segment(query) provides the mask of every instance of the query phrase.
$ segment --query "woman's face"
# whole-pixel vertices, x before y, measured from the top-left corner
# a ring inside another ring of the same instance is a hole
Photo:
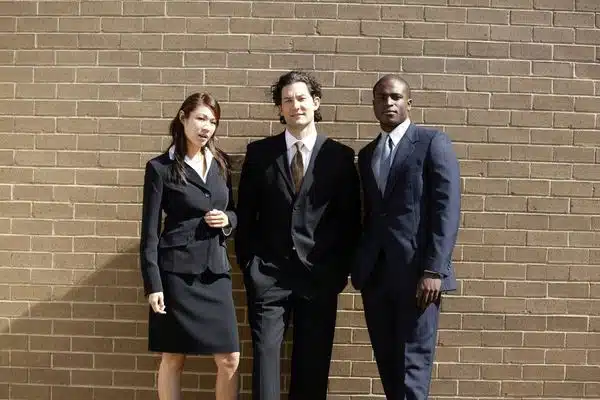
[[[188,152],[194,154],[206,145],[215,132],[218,122],[212,110],[205,105],[199,105],[186,118],[182,110],[180,113],[180,118],[183,125],[185,134],[187,141]]]

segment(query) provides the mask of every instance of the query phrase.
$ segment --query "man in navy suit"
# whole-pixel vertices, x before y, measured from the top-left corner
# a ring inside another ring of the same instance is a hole
[[[444,133],[412,124],[409,117],[411,106],[410,87],[404,79],[395,75],[385,75],[373,87],[373,109],[382,131],[377,138],[359,152],[358,165],[364,192],[364,228],[352,273],[352,283],[362,294],[367,325],[386,398],[390,400],[426,400],[428,396],[436,342],[441,293],[456,289],[456,281],[451,261],[458,231],[460,214],[460,180],[458,163],[450,140]]]

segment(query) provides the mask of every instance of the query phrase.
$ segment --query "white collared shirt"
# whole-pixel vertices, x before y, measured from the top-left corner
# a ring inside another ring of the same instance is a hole
[[[388,135],[390,137],[393,143],[393,146],[391,154],[391,159],[393,160],[400,141],[403,137],[408,129],[411,123],[410,119],[406,118],[402,123],[397,126],[389,133],[383,132],[383,140],[387,140]]]
[[[301,148],[301,152],[303,163],[304,170],[304,174],[306,173],[313,149],[315,145],[317,137],[316,133],[308,136],[300,140],[296,139],[286,128],[285,137],[287,150],[288,162],[290,166],[297,149],[296,142],[300,142],[304,145]]]
[[[208,147],[205,147],[204,154],[205,159],[206,157],[206,161],[207,169],[202,173],[203,166],[202,165],[202,160],[198,153],[191,159],[186,155],[184,158],[185,163],[189,165],[193,169],[194,169],[204,182],[206,182],[207,175],[214,157],[212,153]],[[174,160],[174,146],[169,147],[169,156],[171,160]]]

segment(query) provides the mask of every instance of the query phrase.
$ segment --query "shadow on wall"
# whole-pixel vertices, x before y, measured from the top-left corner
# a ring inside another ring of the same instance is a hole
[[[116,237],[117,247],[110,253],[97,253],[94,245],[78,246],[81,250],[74,252],[24,252],[11,254],[7,252],[0,253],[0,372],[0,399],[17,400],[27,399],[44,400],[80,399],[101,400],[155,400],[159,355],[147,351],[147,319],[149,310],[143,291],[139,268],[138,239],[130,234]],[[343,376],[350,376],[349,360],[357,360],[369,363],[374,368],[371,351],[362,316],[360,299],[352,289],[340,296],[338,319],[331,374],[338,376],[335,387],[345,386]],[[236,264],[231,239],[227,244],[232,265],[233,292],[241,341],[241,399],[250,399],[251,382],[252,346],[246,311],[246,299],[242,276]],[[185,400],[214,399],[215,366],[211,356],[192,356],[187,360],[182,380]],[[289,329],[282,350],[282,393],[286,393],[289,386],[291,343],[291,329]],[[243,156],[233,156],[231,170],[240,172]],[[349,343],[359,344],[360,354],[349,355]],[[127,214],[130,221],[140,221],[136,210]],[[240,174],[234,171],[233,184],[236,189]]]
[[[0,299],[9,300],[0,307],[0,398],[12,400],[23,399],[49,400],[76,399],[105,400],[155,400],[159,355],[147,352],[147,326],[148,306],[142,290],[138,259],[137,239],[131,238],[129,246],[117,254],[90,254],[91,265],[97,265],[95,269],[30,270],[30,265],[19,267],[22,271],[18,283],[10,284],[0,294]],[[182,381],[185,400],[214,399],[215,366],[212,357],[193,356],[188,359]],[[251,343],[245,308],[245,294],[241,274],[234,264],[233,277],[234,295],[242,344],[242,358],[240,369],[242,376],[242,399],[250,399],[251,377]],[[288,384],[290,344],[286,342],[283,354],[284,388]],[[29,284],[43,280],[30,275],[39,272],[46,274],[45,283]],[[234,256],[229,254],[233,264]]]

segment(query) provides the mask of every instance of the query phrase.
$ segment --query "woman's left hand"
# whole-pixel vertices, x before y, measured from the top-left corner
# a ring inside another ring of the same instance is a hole
[[[229,225],[228,216],[224,212],[219,210],[213,209],[205,214],[204,218],[208,226],[214,228],[223,228]]]

